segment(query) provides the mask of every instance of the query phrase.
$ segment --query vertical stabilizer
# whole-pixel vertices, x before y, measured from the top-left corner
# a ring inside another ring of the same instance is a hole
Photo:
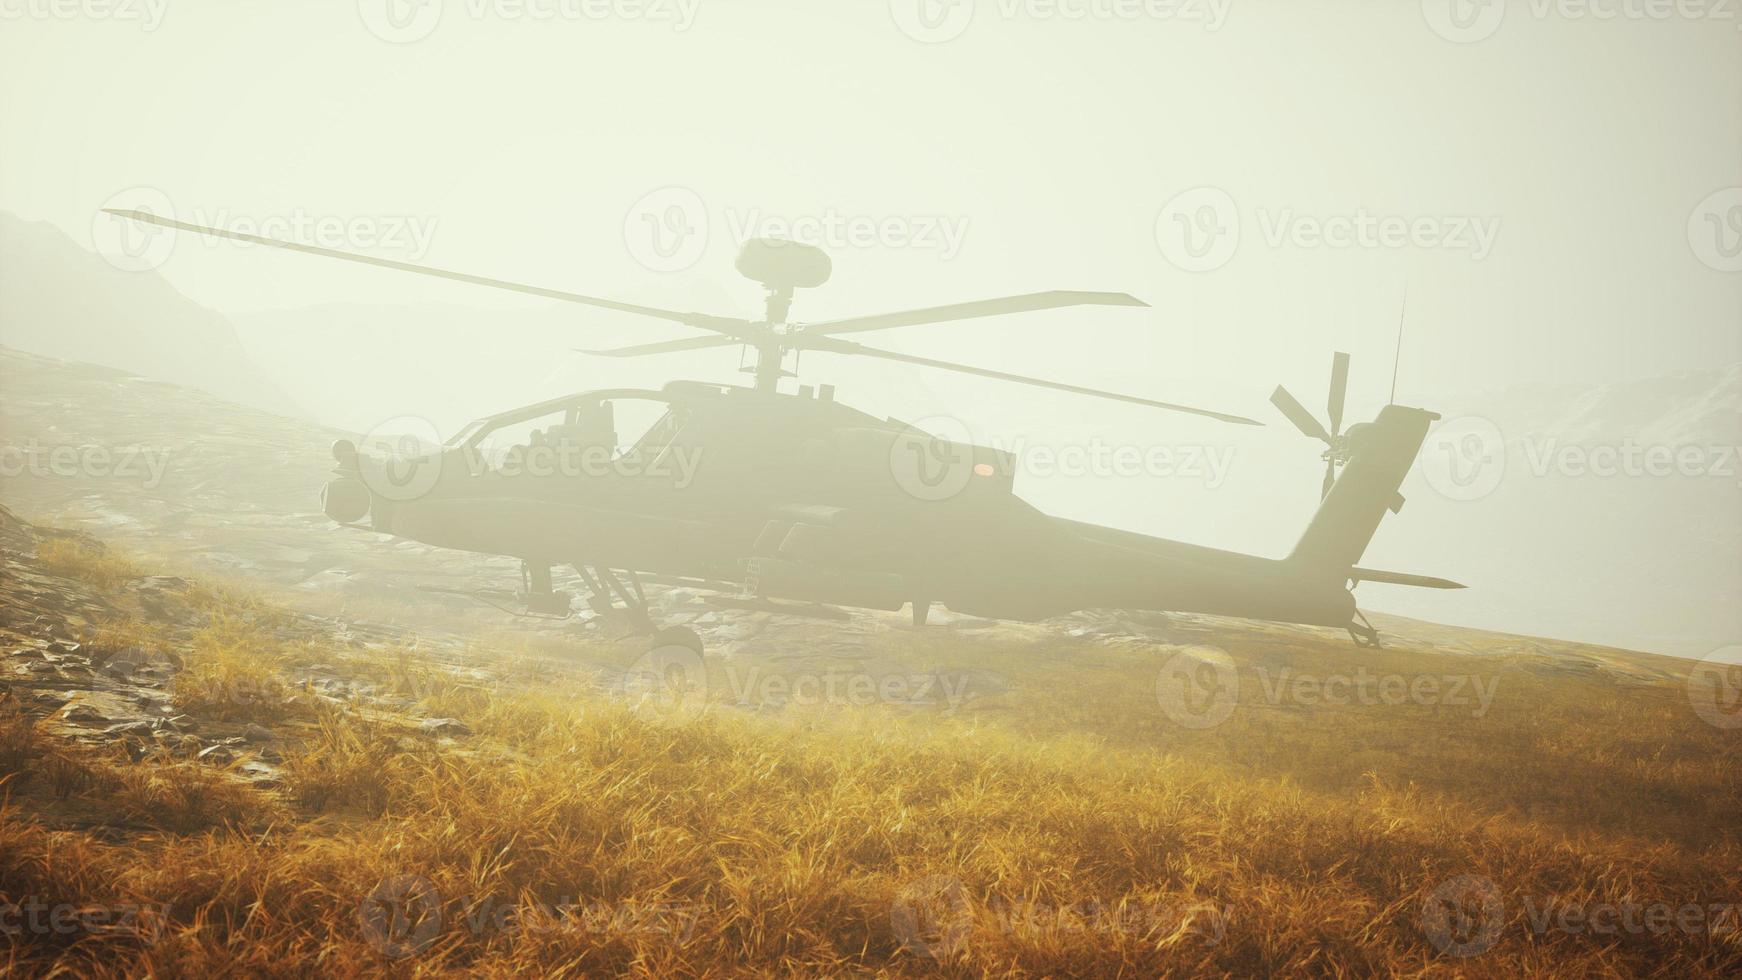
[[[1422,446],[1431,423],[1439,417],[1436,413],[1388,404],[1375,422],[1352,426],[1344,436],[1346,462],[1287,561],[1341,577],[1360,560],[1386,512],[1400,510],[1404,502],[1399,489]]]

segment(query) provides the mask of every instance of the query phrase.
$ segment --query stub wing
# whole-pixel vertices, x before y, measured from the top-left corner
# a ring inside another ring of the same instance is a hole
[[[1365,581],[1407,586],[1438,589],[1465,589],[1465,585],[1443,578],[1354,567],[1350,570],[1349,579],[1354,582]]]

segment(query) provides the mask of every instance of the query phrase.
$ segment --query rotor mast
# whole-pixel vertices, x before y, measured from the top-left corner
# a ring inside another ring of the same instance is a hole
[[[757,359],[753,369],[756,390],[771,393],[777,392],[780,379],[787,374],[783,366],[785,353],[791,349],[788,321],[795,288],[816,288],[825,283],[832,273],[832,260],[820,249],[806,244],[775,239],[753,239],[745,243],[736,259],[735,268],[744,276],[763,285],[766,291],[763,328],[754,344]]]

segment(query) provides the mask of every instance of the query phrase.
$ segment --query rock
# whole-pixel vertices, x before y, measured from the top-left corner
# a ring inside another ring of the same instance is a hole
[[[227,747],[222,745],[214,745],[198,752],[197,760],[223,765],[227,765],[235,761],[235,753]]]
[[[143,736],[148,737],[154,732],[153,722],[140,720],[112,725],[105,729],[104,734],[115,736]]]
[[[468,726],[456,719],[450,718],[440,718],[438,719],[426,719],[420,723],[419,728],[423,733],[441,736],[458,737],[474,734]]]
[[[81,644],[72,641],[62,640],[57,640],[48,644],[48,651],[60,654],[72,654],[78,652],[81,648]]]
[[[107,725],[110,720],[95,709],[85,704],[73,704],[64,710],[62,716],[65,721],[72,723],[88,725]]]
[[[271,731],[257,724],[249,723],[244,726],[241,736],[245,741],[253,743],[267,742],[273,740],[275,736]]]

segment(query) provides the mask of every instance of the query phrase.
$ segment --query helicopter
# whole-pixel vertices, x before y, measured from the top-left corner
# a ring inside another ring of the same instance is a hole
[[[573,565],[597,614],[621,618],[658,645],[703,649],[692,628],[654,623],[643,583],[688,586],[715,593],[719,603],[769,611],[837,617],[842,606],[891,611],[910,608],[913,625],[924,626],[934,603],[969,616],[1030,622],[1094,607],[1207,614],[1344,629],[1358,645],[1378,647],[1381,636],[1357,606],[1352,590],[1363,581],[1446,590],[1465,587],[1447,579],[1364,568],[1358,564],[1385,514],[1403,509],[1400,487],[1438,414],[1391,403],[1371,421],[1343,427],[1350,356],[1334,354],[1325,425],[1280,385],[1270,400],[1298,430],[1325,445],[1321,502],[1293,549],[1281,560],[1238,553],[1050,516],[1015,494],[1012,453],[943,439],[896,419],[878,418],[842,403],[828,384],[781,391],[787,354],[808,351],[871,357],[1249,425],[1262,424],[1243,416],[869,347],[841,335],[1066,307],[1148,305],[1125,293],[1058,290],[811,323],[790,320],[795,291],[822,286],[833,272],[828,253],[802,242],[755,238],[743,243],[735,268],[765,290],[764,315],[755,320],[645,306],[190,223],[140,210],[105,209],[123,219],[665,320],[701,331],[698,336],[586,353],[621,358],[735,346],[752,354],[749,386],[675,380],[658,389],[611,388],[576,393],[477,419],[441,445],[377,456],[344,439],[333,446],[335,470],[321,493],[323,512],[335,522],[447,548],[520,559],[527,613],[568,617],[574,598],[552,587],[552,567]],[[632,404],[657,419],[632,440],[618,435],[618,409]]]

